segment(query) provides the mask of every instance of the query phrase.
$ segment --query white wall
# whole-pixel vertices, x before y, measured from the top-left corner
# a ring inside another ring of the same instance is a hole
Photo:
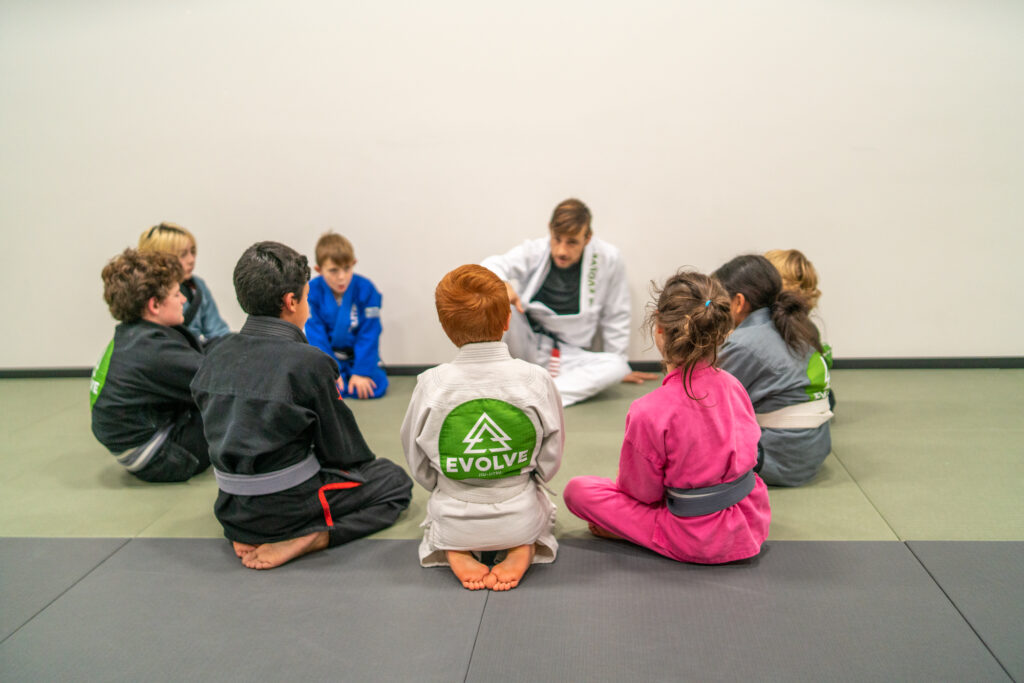
[[[253,241],[276,238],[310,255],[319,233],[332,227],[354,240],[361,270],[385,295],[384,359],[391,364],[435,363],[453,354],[433,314],[432,287],[448,269],[544,234],[550,211],[561,198],[578,195],[592,207],[596,234],[622,247],[628,262],[637,326],[650,278],[663,278],[684,264],[709,271],[737,253],[798,246],[814,260],[821,274],[822,314],[838,357],[967,356],[1024,355],[1024,317],[1009,274],[1024,245],[1024,3],[1017,0],[625,2],[377,2],[212,0],[176,2],[5,0],[0,6],[0,193],[2,368],[91,366],[109,338],[113,324],[102,301],[99,271],[106,260],[159,220],[179,221],[199,237],[198,266],[233,329],[244,322],[229,279],[236,257]],[[638,333],[630,357],[648,360],[656,355]]]

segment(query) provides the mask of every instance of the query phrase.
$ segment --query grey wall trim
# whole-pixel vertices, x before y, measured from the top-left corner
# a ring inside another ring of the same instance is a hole
[[[1024,369],[1024,357],[955,357],[937,358],[842,358],[834,360],[834,368],[844,370],[853,369]],[[92,368],[26,368],[24,369],[0,369],[0,379],[41,378],[75,378],[90,377]],[[391,365],[386,368],[388,376],[416,376],[434,365]],[[661,363],[654,361],[635,361],[630,364],[634,370],[649,372],[661,372]]]

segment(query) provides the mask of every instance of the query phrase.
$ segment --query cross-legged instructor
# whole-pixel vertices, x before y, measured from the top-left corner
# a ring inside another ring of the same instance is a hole
[[[639,383],[658,375],[630,371],[627,358],[631,319],[629,294],[623,260],[617,248],[592,236],[590,209],[579,199],[567,199],[556,206],[549,224],[550,237],[530,240],[502,255],[488,257],[481,263],[505,281],[513,311],[510,327],[505,339],[513,356],[548,368],[561,395],[564,407],[584,400],[621,381]],[[602,352],[589,351],[599,332],[603,346]]]

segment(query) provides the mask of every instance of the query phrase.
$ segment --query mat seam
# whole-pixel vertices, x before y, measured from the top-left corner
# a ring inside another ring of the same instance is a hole
[[[123,542],[118,546],[107,556],[103,558],[94,566],[51,600],[34,613],[6,637],[0,640],[0,646],[16,634],[68,592],[103,565],[130,542],[133,538],[123,538]]]
[[[970,629],[1011,681],[1016,681],[1016,680],[978,631],[927,566],[910,545],[908,541],[902,541],[905,546],[950,604],[956,611],[964,622]]]
[[[889,521],[886,516],[879,508],[868,493],[864,489],[842,461],[837,451],[833,448],[832,453],[839,464],[847,475],[864,497],[890,530],[898,542],[906,542]]]
[[[477,643],[482,629],[482,625],[491,591],[486,589],[486,592],[483,606],[481,610],[480,617],[467,663],[465,674],[463,678],[463,683],[467,683],[473,660]]]

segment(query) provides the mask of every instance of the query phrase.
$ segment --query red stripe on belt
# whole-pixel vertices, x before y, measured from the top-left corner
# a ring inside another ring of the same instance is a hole
[[[338,482],[336,483],[327,484],[319,488],[318,494],[324,513],[325,521],[328,527],[333,527],[333,518],[325,494],[325,490],[335,490],[355,488],[362,484],[359,482]]]

